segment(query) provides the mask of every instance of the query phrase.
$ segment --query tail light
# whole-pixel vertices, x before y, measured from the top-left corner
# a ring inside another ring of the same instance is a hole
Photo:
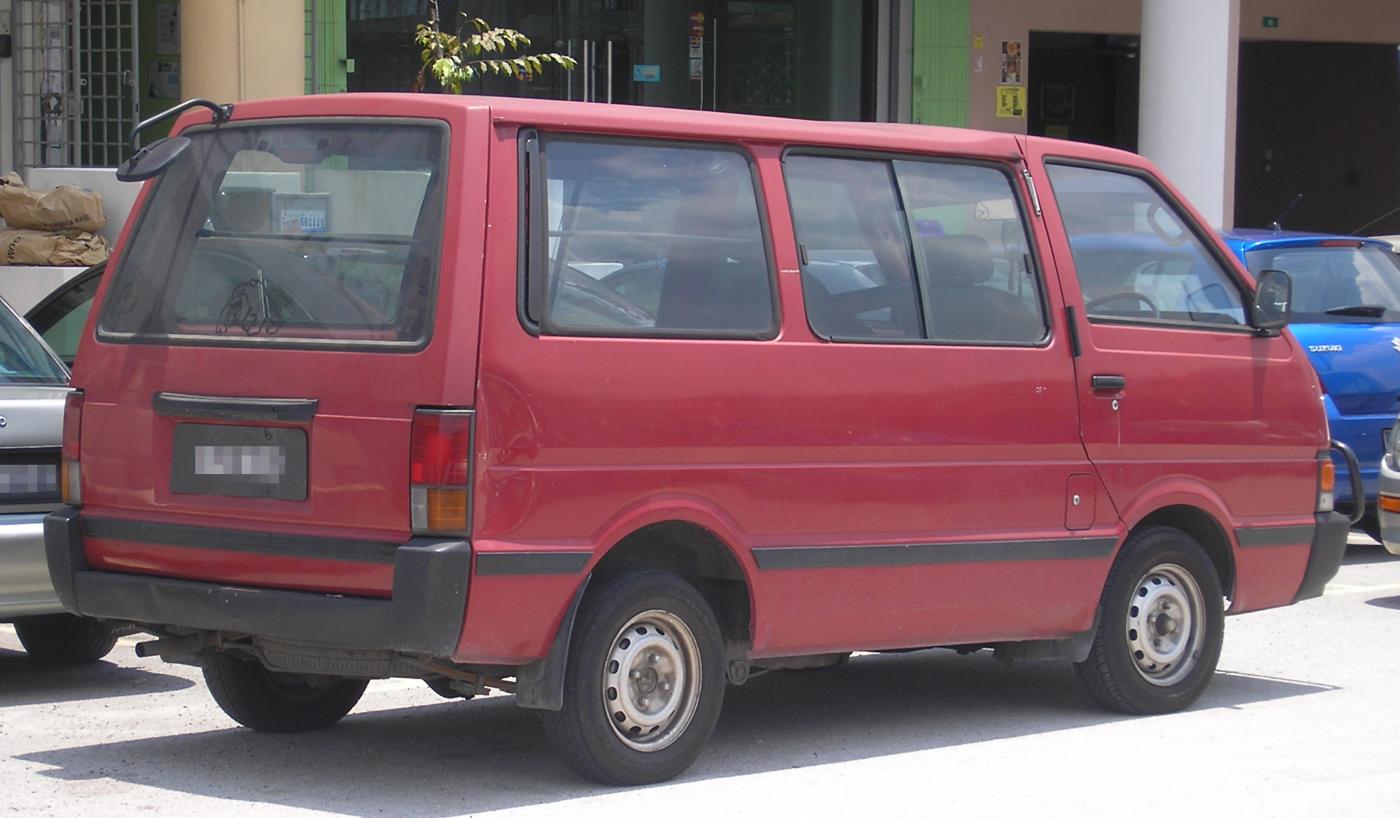
[[[1335,489],[1336,473],[1335,466],[1328,452],[1322,452],[1318,459],[1318,496],[1316,512],[1321,513],[1333,511],[1335,502]]]
[[[469,533],[470,477],[473,444],[472,435],[474,414],[471,410],[451,409],[420,409],[415,412],[411,435],[410,470],[410,504],[412,529],[415,534],[465,536]]]
[[[81,420],[85,394],[78,390],[69,393],[66,399],[63,419],[60,474],[60,487],[62,500],[65,504],[77,506],[82,505],[80,464],[81,442]]]

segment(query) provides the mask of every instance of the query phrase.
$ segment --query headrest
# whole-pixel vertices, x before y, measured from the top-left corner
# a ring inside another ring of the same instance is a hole
[[[984,239],[975,235],[948,235],[944,236],[927,236],[922,238],[924,257],[931,283],[935,285],[959,287],[971,287],[986,281],[992,277],[994,266],[990,248]]]

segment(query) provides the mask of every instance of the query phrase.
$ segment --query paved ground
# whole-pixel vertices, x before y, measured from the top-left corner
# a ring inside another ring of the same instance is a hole
[[[0,626],[0,813],[22,815],[407,815],[706,815],[956,815],[1389,816],[1400,812],[1400,560],[1366,545],[1354,548],[1324,599],[1229,620],[1221,669],[1202,701],[1189,713],[1133,719],[1099,712],[1079,691],[1069,667],[1044,664],[1004,666],[984,655],[963,658],[942,650],[902,656],[861,656],[842,669],[768,675],[727,693],[726,710],[709,750],[685,777],[667,785],[630,791],[598,789],[580,782],[551,756],[533,717],[502,696],[465,703],[440,700],[419,682],[374,682],[356,711],[331,731],[303,736],[262,736],[234,727],[212,703],[196,670],[133,657],[128,637],[107,662],[84,670],[44,669],[23,656],[9,626]]]

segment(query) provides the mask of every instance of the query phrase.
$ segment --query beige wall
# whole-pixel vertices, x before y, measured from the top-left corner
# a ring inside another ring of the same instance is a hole
[[[971,49],[973,63],[970,75],[968,125],[972,128],[1022,133],[1026,130],[1026,118],[997,118],[995,108],[996,89],[1000,83],[1001,42],[1011,40],[1020,41],[1025,62],[1023,72],[1031,69],[1028,52],[1030,30],[1118,34],[1136,33],[1140,30],[1141,0],[971,0],[970,27],[975,46],[977,34],[983,36],[983,49]],[[977,70],[978,54],[982,59],[981,71]]]
[[[183,0],[181,7],[182,75],[182,97],[205,97],[221,103],[249,99],[303,95],[305,88],[305,12],[303,3],[296,0]]]
[[[1331,42],[1400,44],[1400,0],[1241,0],[1241,16],[1240,35],[1242,40],[1282,40]],[[1264,29],[1262,21],[1265,15],[1279,18],[1279,28]]]
[[[1000,79],[1000,43],[1005,40],[1021,41],[1025,61],[1024,71],[1031,71],[1028,52],[1030,30],[1115,34],[1135,34],[1141,31],[1141,0],[971,0],[970,29],[974,40],[981,33],[984,48],[971,50],[973,63],[970,75],[968,126],[973,128],[1025,133],[1026,118],[996,118],[995,95]],[[1286,40],[1400,44],[1400,0],[1241,0],[1240,38],[1244,40]],[[1279,18],[1278,29],[1263,29],[1262,20],[1265,15]],[[982,71],[977,71],[977,55],[982,55]]]

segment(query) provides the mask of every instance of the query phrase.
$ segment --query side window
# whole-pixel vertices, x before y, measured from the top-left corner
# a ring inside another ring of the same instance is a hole
[[[1184,220],[1150,184],[1134,174],[1093,168],[1053,164],[1048,167],[1051,184],[1063,218],[1088,317],[1115,320],[1141,319],[1237,326],[1246,324],[1243,300],[1238,287]]]
[[[526,317],[548,334],[583,335],[757,337],[771,335],[776,327],[772,283],[752,169],[746,155],[736,149],[542,136],[543,189],[530,194],[543,212],[530,217],[530,231],[544,231],[530,243],[537,258],[530,258],[524,294]]]
[[[1028,246],[1028,236],[1008,178],[1002,171],[987,166],[898,160],[894,164],[904,204],[912,216],[915,256],[927,296],[929,338],[942,341],[1035,343],[1047,334],[1042,301]]]
[[[837,340],[926,340],[949,343],[1032,344],[1044,339],[1046,328],[1039,287],[1029,252],[1025,226],[1007,174],[991,166],[930,161],[863,159],[794,155],[785,159],[785,173],[801,257],[805,300],[809,323],[819,336]]]
[[[809,323],[819,336],[841,340],[924,339],[922,316],[907,228],[889,161],[795,155],[785,159],[785,176],[800,252],[804,297]]]

